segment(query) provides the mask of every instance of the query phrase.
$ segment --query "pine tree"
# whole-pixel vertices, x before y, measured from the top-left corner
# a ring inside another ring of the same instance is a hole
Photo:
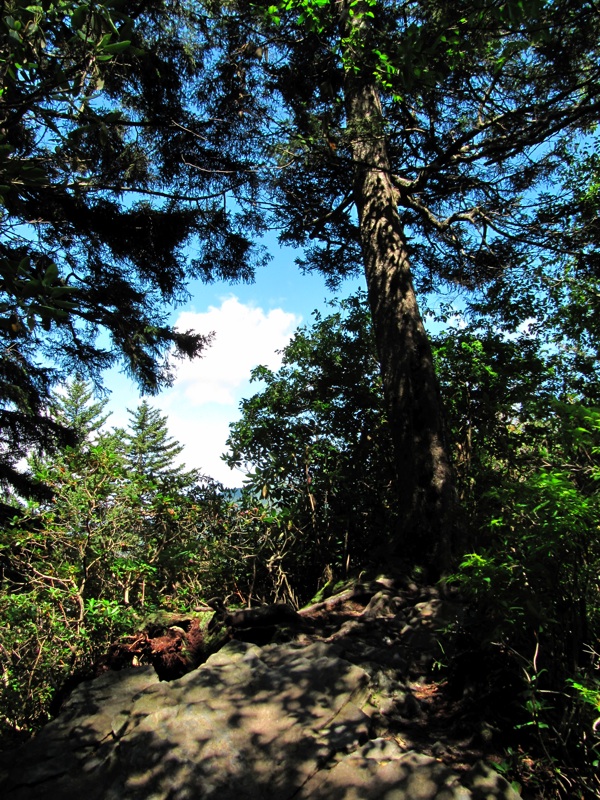
[[[93,390],[87,382],[77,377],[66,385],[64,394],[56,394],[54,403],[51,409],[54,418],[60,423],[74,432],[80,445],[91,440],[103,427],[111,415],[105,414],[104,410],[108,402],[108,399],[95,400]]]
[[[533,298],[562,277],[565,264],[577,257],[582,274],[592,271],[599,229],[581,212],[584,198],[565,177],[576,158],[574,142],[583,137],[598,152],[597,119],[600,103],[599,16],[594,2],[563,0],[458,0],[342,0],[333,4],[316,0],[206,3],[206,25],[213,35],[204,44],[205,91],[197,99],[208,117],[222,120],[218,143],[232,160],[245,148],[253,167],[230,172],[230,191],[242,208],[253,202],[284,242],[302,248],[301,268],[321,271],[334,286],[346,275],[364,271],[394,446],[399,526],[390,536],[391,549],[443,569],[450,554],[454,497],[453,476],[431,346],[423,323],[422,304],[430,290],[460,290],[471,300],[523,287],[527,302],[509,304],[513,328],[527,316]],[[198,164],[214,133],[198,128]],[[568,211],[556,197],[566,194]],[[597,204],[591,203],[592,218],[597,220]]]
[[[123,569],[120,579],[127,597],[133,596],[133,586],[137,587],[142,603],[152,599],[155,603],[163,593],[170,593],[196,551],[197,521],[206,505],[204,487],[208,479],[201,478],[197,470],[188,470],[176,461],[184,448],[168,434],[167,418],[144,401],[134,410],[129,410],[130,424],[126,430],[114,430],[114,440],[124,461],[124,473],[132,515],[128,537],[128,555],[130,567]]]
[[[194,108],[185,106],[196,93],[196,54],[190,44],[191,8],[156,0],[141,3],[115,0],[87,3],[74,0],[29,5],[7,0],[0,11],[0,385],[0,488],[38,496],[41,487],[18,467],[31,450],[60,447],[69,437],[47,414],[53,388],[75,373],[98,382],[103,370],[119,361],[145,392],[152,395],[172,379],[171,356],[195,357],[211,338],[198,332],[176,330],[169,322],[168,306],[185,300],[188,278],[247,280],[260,260],[240,226],[240,215],[227,213],[223,206],[229,180],[218,145],[202,159],[209,172],[198,170],[185,155],[181,137],[198,140],[184,131],[193,129]]]
[[[176,485],[182,487],[193,483],[199,478],[196,470],[186,470],[184,465],[176,463],[184,447],[169,435],[167,420],[158,410],[152,408],[145,399],[135,410],[128,410],[130,417],[129,427],[122,434],[122,446],[126,461],[129,466],[131,477],[151,483]]]

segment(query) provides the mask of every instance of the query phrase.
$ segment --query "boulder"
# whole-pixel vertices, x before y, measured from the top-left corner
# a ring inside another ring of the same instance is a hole
[[[373,738],[368,713],[369,673],[340,657],[335,644],[318,642],[302,646],[292,643],[258,646],[232,640],[199,668],[172,682],[160,682],[152,668],[144,667],[109,673],[77,688],[60,715],[32,741],[4,760],[0,791],[12,800],[271,800],[465,800],[513,800],[518,797],[501,777],[483,770],[462,782],[457,774],[430,756],[404,751],[391,739]]]
[[[179,661],[165,681],[165,656],[185,655],[190,648],[168,633],[197,629],[184,619],[136,637],[126,645],[127,655],[142,647],[161,658],[160,669],[148,666],[107,673],[77,687],[57,718],[20,749],[0,755],[0,796],[18,800],[327,800],[518,800],[518,795],[503,777],[484,763],[457,761],[447,757],[462,747],[446,725],[447,715],[439,687],[426,676],[438,646],[437,632],[456,611],[433,586],[429,593],[383,579],[358,585],[298,613],[282,605],[234,612],[218,607],[209,643],[201,641],[184,666],[192,670],[181,676]],[[224,637],[282,627],[296,631],[296,640],[262,645],[232,639],[214,653]],[[194,669],[200,657],[207,659]]]

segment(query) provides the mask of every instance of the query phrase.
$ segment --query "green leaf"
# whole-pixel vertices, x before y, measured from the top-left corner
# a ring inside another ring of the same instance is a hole
[[[126,50],[130,47],[131,42],[126,40],[124,41],[118,42],[111,44],[101,45],[102,53],[109,53],[112,55],[122,52]]]

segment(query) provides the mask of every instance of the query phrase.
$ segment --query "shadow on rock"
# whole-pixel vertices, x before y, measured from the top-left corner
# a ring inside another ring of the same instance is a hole
[[[0,762],[0,791],[13,800],[303,800],[514,800],[518,797],[505,780],[483,764],[466,772],[457,771],[429,754],[414,752],[383,724],[388,713],[383,706],[397,692],[391,711],[412,695],[406,686],[421,654],[410,655],[415,640],[432,643],[434,615],[442,608],[438,598],[396,597],[392,587],[380,583],[372,591],[345,598],[343,608],[309,608],[310,623],[295,641],[258,645],[232,640],[192,671],[170,682],[162,681],[150,666],[110,673],[77,688],[60,715],[30,743]],[[174,639],[163,633],[162,652],[170,653]],[[256,615],[262,625],[266,612]],[[334,612],[340,617],[331,625]]]

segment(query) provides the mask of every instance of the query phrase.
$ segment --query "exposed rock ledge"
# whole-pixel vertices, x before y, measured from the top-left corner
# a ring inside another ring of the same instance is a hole
[[[382,711],[374,701],[382,678],[343,658],[342,636],[330,636],[328,641],[293,642],[260,646],[237,641],[229,642],[197,669],[172,682],[161,682],[151,666],[108,673],[77,688],[56,720],[48,724],[32,742],[0,760],[0,794],[15,800],[232,800],[493,800],[517,800],[518,795],[503,778],[481,762],[466,770],[456,771],[436,757],[408,749],[392,735],[378,736]],[[374,624],[372,611],[358,615]]]

